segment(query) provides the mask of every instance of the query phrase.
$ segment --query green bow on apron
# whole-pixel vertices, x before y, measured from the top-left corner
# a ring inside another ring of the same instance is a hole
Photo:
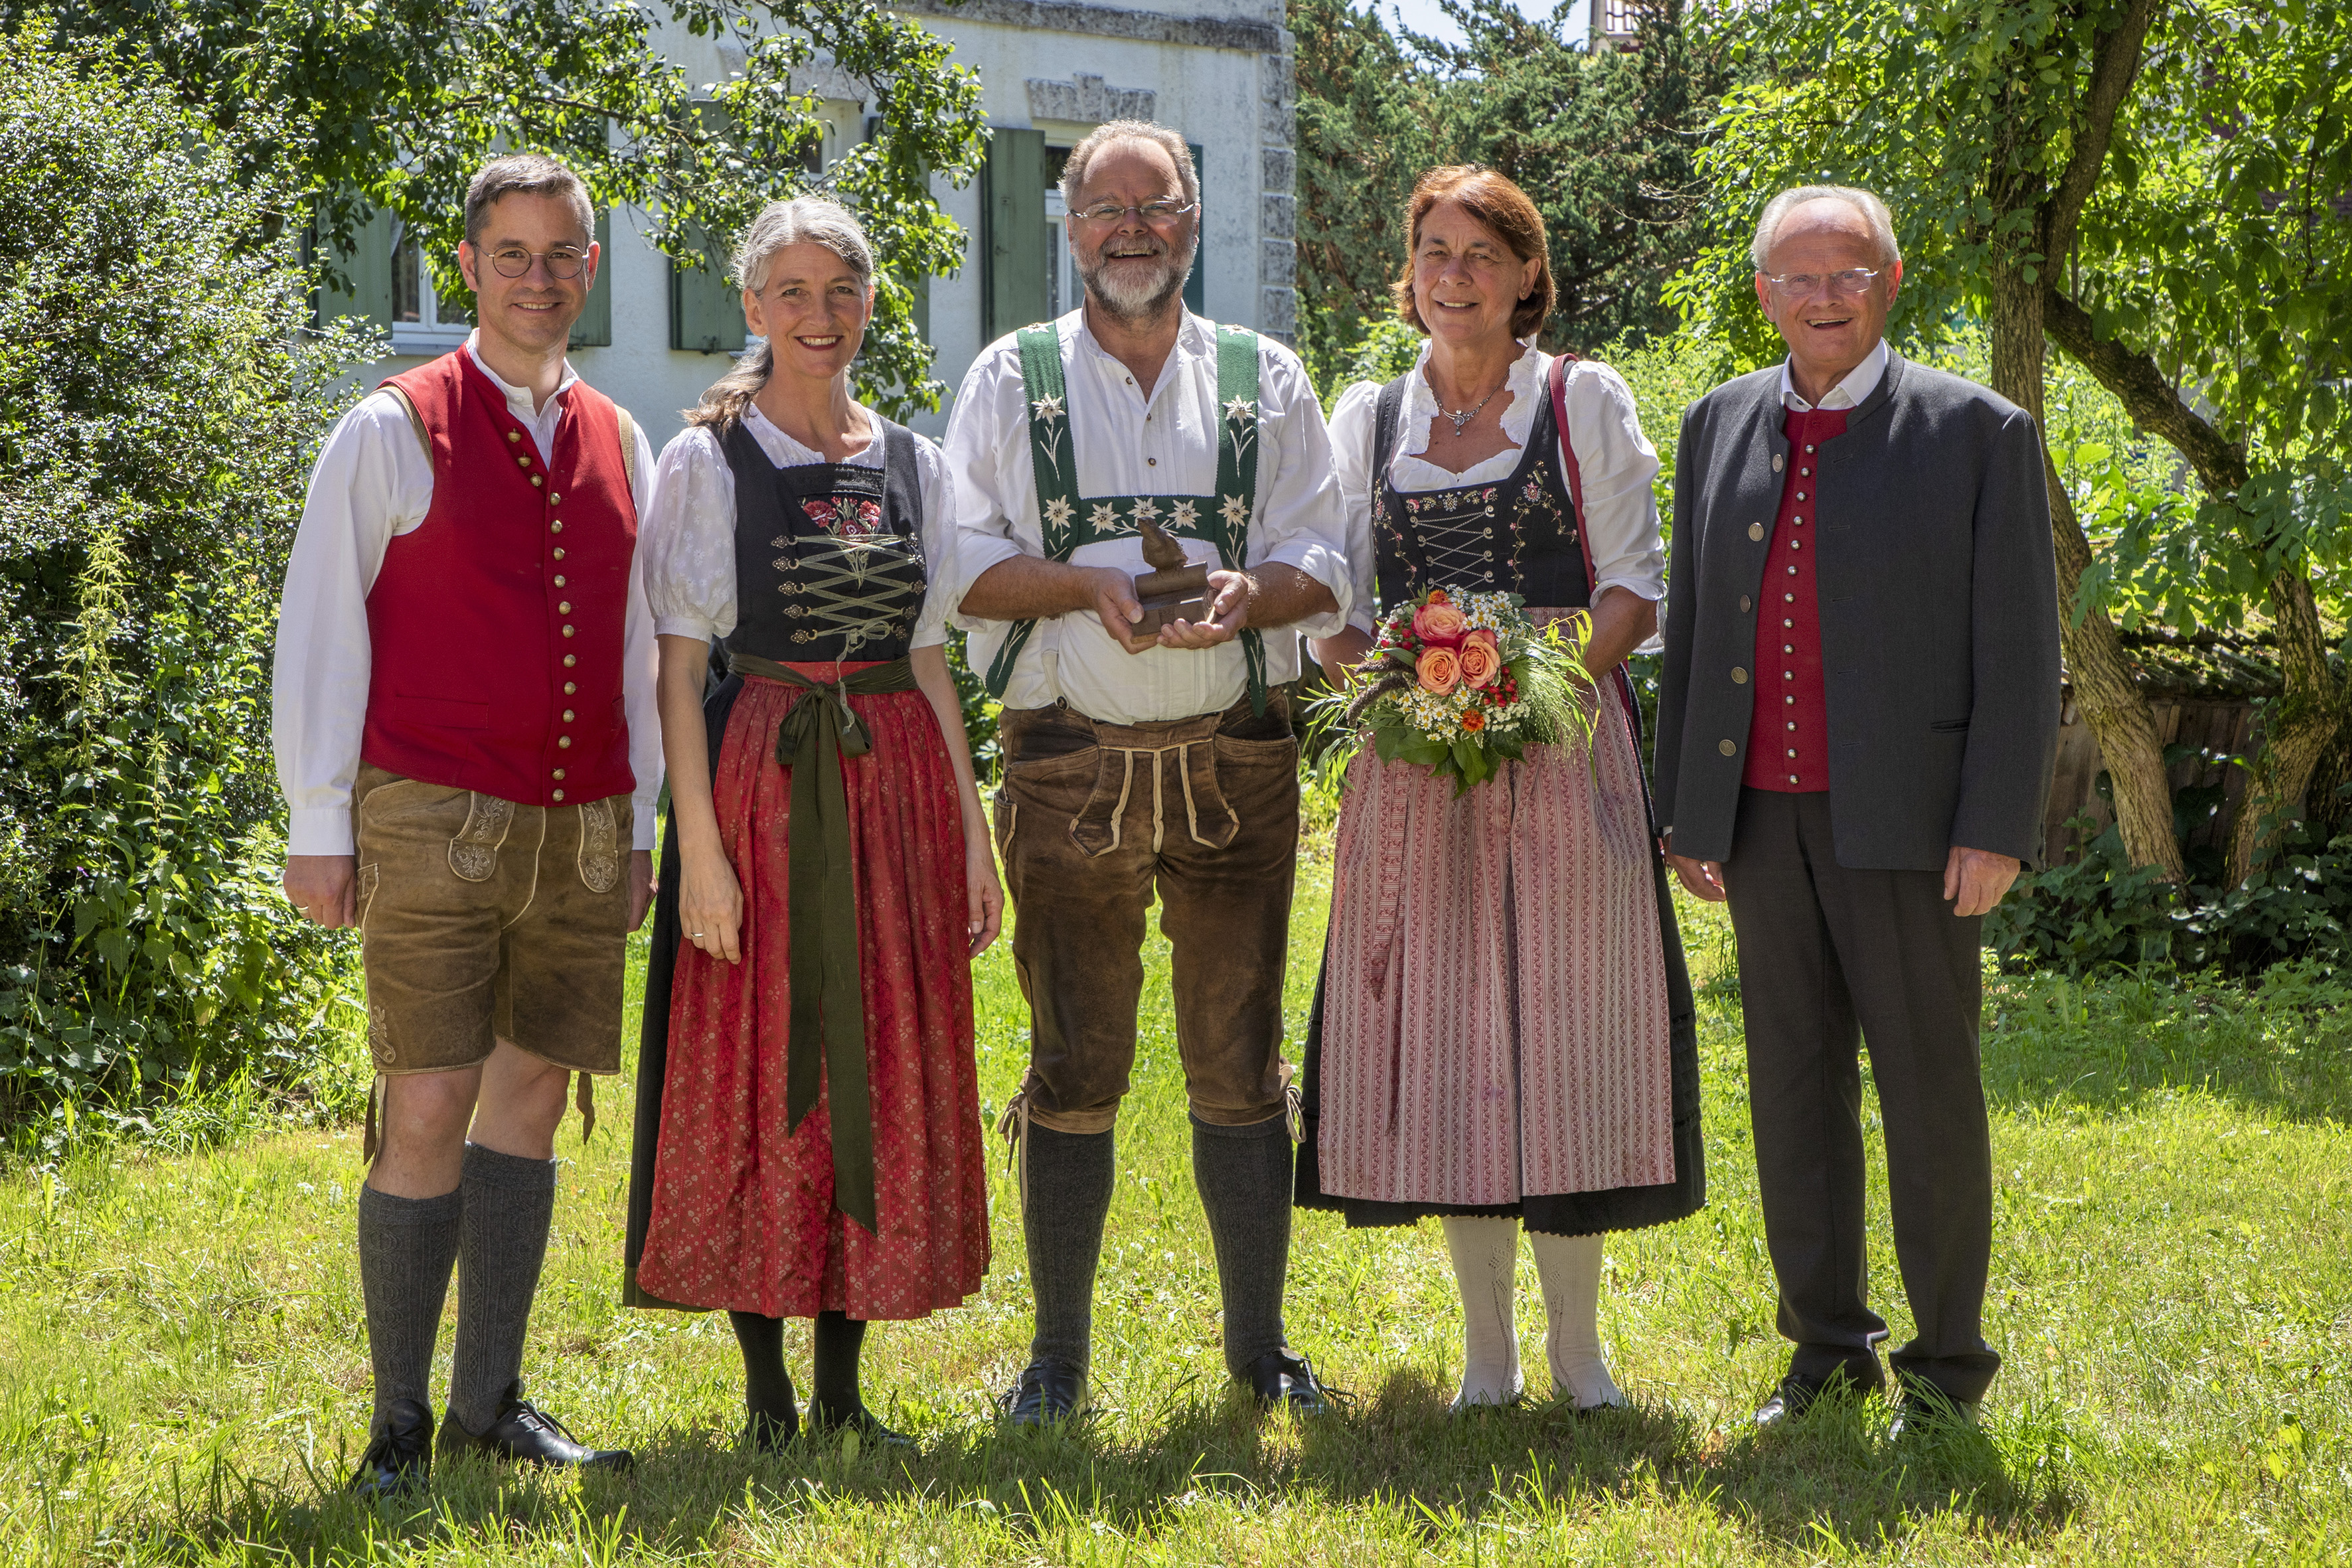
[[[787,1132],[795,1131],[828,1083],[835,1206],[875,1234],[877,1230],[871,1108],[860,967],[856,895],[841,758],[866,755],[872,739],[846,700],[849,695],[877,695],[917,689],[909,658],[903,658],[852,673],[829,685],[812,680],[787,666],[740,652],[730,657],[735,672],[795,684],[806,689],[778,728],[777,761],[792,770],[788,900],[791,1010],[787,1054]]]
[[[1023,329],[1018,335],[1045,557],[1066,563],[1079,546],[1100,541],[1140,537],[1139,516],[1155,519],[1171,532],[1212,543],[1228,570],[1246,569],[1248,528],[1256,491],[1259,370],[1257,334],[1244,328],[1217,326],[1217,397],[1221,410],[1216,494],[1206,496],[1137,496],[1082,498],[1078,495],[1058,330],[1049,322]],[[1001,700],[1019,656],[1034,633],[1034,620],[1015,621],[984,677],[989,694]],[[1262,633],[1251,628],[1240,633],[1253,710],[1263,715],[1266,703],[1266,661]]]

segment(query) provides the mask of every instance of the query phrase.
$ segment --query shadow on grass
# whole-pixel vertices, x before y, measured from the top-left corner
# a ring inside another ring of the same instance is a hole
[[[372,1510],[331,1490],[332,1477],[214,1485],[142,1532],[168,1556],[207,1558],[230,1543],[300,1562],[377,1561],[388,1536],[414,1546],[483,1538],[694,1556],[738,1534],[750,1516],[881,1508],[976,1510],[1052,1553],[1098,1525],[1143,1540],[1167,1531],[1185,1508],[1226,1502],[1248,1510],[1274,1499],[1388,1510],[1431,1546],[1487,1517],[1554,1517],[1598,1496],[1652,1498],[1710,1508],[1748,1531],[1790,1545],[1888,1548],[1932,1514],[1989,1539],[2029,1542],[2059,1529],[2074,1506],[2061,1432],[2007,1431],[2000,1441],[1965,1431],[1891,1447],[1881,1436],[1887,1412],[1876,1399],[1826,1400],[1788,1427],[1767,1434],[1709,1432],[1679,1411],[1648,1406],[1586,1413],[1542,1405],[1450,1418],[1446,1390],[1423,1371],[1405,1369],[1347,1413],[1313,1420],[1262,1419],[1237,1393],[1193,1394],[1151,1413],[1142,1442],[1119,1441],[1108,1420],[1037,1432],[972,1424],[932,1436],[915,1456],[851,1451],[834,1440],[803,1441],[776,1458],[739,1452],[730,1435],[672,1430],[640,1448],[634,1476],[556,1479],[499,1472],[472,1458],[440,1467],[429,1497]]]

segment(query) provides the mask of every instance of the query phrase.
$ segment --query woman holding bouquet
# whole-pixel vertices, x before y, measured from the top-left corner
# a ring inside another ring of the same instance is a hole
[[[1541,216],[1517,185],[1486,169],[1448,166],[1423,175],[1407,205],[1410,260],[1393,289],[1400,315],[1429,339],[1414,369],[1384,387],[1360,383],[1341,395],[1331,424],[1360,606],[1347,630],[1313,647],[1337,687],[1372,649],[1375,612],[1423,599],[1411,629],[1424,689],[1496,679],[1493,637],[1467,626],[1458,605],[1477,595],[1517,594],[1537,624],[1589,615],[1583,700],[1597,704],[1591,739],[1531,748],[1468,788],[1406,758],[1382,763],[1369,745],[1351,763],[1337,839],[1333,915],[1307,1050],[1308,1129],[1297,1182],[1301,1205],[1341,1211],[1352,1226],[1441,1218],[1464,1300],[1465,1363],[1456,1409],[1514,1402],[1523,1392],[1512,1313],[1518,1229],[1528,1229],[1545,1300],[1553,1396],[1582,1408],[1624,1403],[1601,1352],[1596,1319],[1604,1233],[1681,1218],[1703,1205],[1694,1010],[1650,816],[1623,658],[1654,636],[1665,565],[1651,483],[1659,465],[1624,381],[1603,364],[1549,357],[1531,345],[1555,300]]]

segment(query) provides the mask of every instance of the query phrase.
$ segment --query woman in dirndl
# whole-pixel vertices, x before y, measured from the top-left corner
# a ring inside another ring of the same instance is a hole
[[[1624,1403],[1601,1352],[1597,1318],[1604,1234],[1686,1216],[1704,1204],[1694,1010],[1640,764],[1637,710],[1621,662],[1654,636],[1665,565],[1651,485],[1659,465],[1623,379],[1601,363],[1544,355],[1532,345],[1555,300],[1542,218],[1517,185],[1488,169],[1450,166],[1423,175],[1407,205],[1410,260],[1394,290],[1400,315],[1429,339],[1412,370],[1384,387],[1361,383],[1343,392],[1331,422],[1360,608],[1346,632],[1314,647],[1335,687],[1370,647],[1375,600],[1391,607],[1432,587],[1520,594],[1538,622],[1590,612],[1586,662],[1598,705],[1591,743],[1538,748],[1456,798],[1453,782],[1403,760],[1383,764],[1366,745],[1349,765],[1337,836],[1331,925],[1307,1045],[1307,1131],[1297,1182],[1301,1206],[1339,1210],[1352,1227],[1440,1218],[1464,1302],[1465,1367],[1454,1410],[1517,1402],[1524,1390],[1512,1310],[1519,1229],[1528,1231],[1549,1319],[1546,1342],[1554,1398],[1582,1409]]]
[[[944,644],[944,606],[925,592],[946,563],[954,526],[950,472],[937,447],[855,402],[848,377],[876,300],[872,250],[851,214],[829,199],[804,197],[767,206],[745,234],[733,262],[755,346],[712,388],[661,457],[641,544],[661,657],[659,694],[671,798],[640,1056],[625,1289],[632,1305],[728,1310],[744,1356],[750,1443],[771,1451],[792,1439],[802,1419],[783,1358],[783,1319],[814,1319],[810,1426],[900,1443],[864,1405],[857,1375],[866,1325],[958,1305],[981,1287],[990,1254],[969,964],[996,937],[1003,903]],[[710,689],[717,644],[730,672]]]

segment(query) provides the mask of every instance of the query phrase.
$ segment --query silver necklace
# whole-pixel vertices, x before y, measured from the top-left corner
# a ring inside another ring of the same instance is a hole
[[[1440,411],[1442,416],[1453,423],[1454,436],[1458,437],[1466,425],[1478,415],[1501,387],[1500,384],[1493,389],[1474,407],[1462,411],[1445,409],[1441,399]]]

